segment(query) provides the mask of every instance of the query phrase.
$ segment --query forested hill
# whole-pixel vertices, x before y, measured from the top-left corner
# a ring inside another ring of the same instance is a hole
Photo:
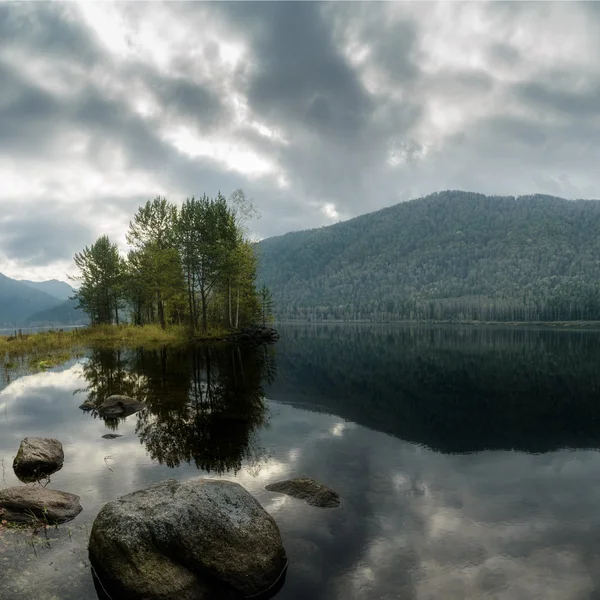
[[[494,197],[459,191],[445,191],[407,202],[324,228],[292,233],[264,240],[259,245],[261,260],[259,280],[271,288],[277,318],[394,320],[399,319],[472,320],[493,320],[508,321],[600,319],[600,200],[568,200],[548,196]]]

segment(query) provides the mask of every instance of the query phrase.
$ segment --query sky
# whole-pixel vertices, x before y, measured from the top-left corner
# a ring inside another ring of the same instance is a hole
[[[105,233],[125,251],[125,230],[138,207],[159,194],[178,204],[191,195],[228,195],[241,187],[262,216],[249,224],[253,237],[261,238],[329,224],[436,191],[456,189],[499,195],[542,193],[571,198],[600,198],[600,3],[444,2],[439,3],[281,2],[0,3],[0,272],[12,277],[40,280],[76,274],[72,256]]]

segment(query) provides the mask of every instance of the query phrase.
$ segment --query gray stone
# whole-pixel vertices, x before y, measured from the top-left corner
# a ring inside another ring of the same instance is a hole
[[[128,396],[122,395],[113,395],[106,398],[104,402],[98,407],[98,414],[102,417],[125,417],[131,415],[146,407],[145,405]]]
[[[310,505],[325,508],[334,508],[340,506],[340,498],[337,493],[324,485],[310,478],[296,478],[267,485],[265,489],[269,491],[285,494],[305,501]]]
[[[31,482],[48,476],[62,468],[64,460],[64,454],[61,442],[55,439],[47,438],[27,437],[22,440],[17,454],[13,463],[13,468],[18,478],[26,482]]]
[[[8,488],[0,491],[0,508],[1,518],[14,523],[34,524],[38,523],[59,524],[69,521],[76,517],[82,510],[79,496],[65,492],[49,489],[37,485],[33,486],[23,486]]]
[[[101,437],[104,439],[115,439],[123,436],[119,434],[107,433],[109,434],[105,434]]]
[[[80,409],[84,411],[89,411],[94,409],[95,407],[95,403],[89,400],[87,400],[79,406]]]
[[[283,579],[287,561],[279,530],[274,520],[242,486],[233,482],[200,478],[180,483],[172,479],[114,500],[103,507],[93,524],[89,544],[90,560],[103,587],[112,595],[122,595],[133,600],[151,597],[156,600],[206,600],[210,598],[246,598],[263,593],[268,595]]]

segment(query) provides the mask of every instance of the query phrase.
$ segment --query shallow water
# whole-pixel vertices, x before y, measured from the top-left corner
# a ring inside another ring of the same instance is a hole
[[[0,598],[20,600],[96,599],[85,546],[92,521],[105,501],[170,477],[182,479],[207,475],[235,480],[245,486],[276,519],[291,563],[278,599],[522,599],[540,598],[568,600],[600,598],[600,334],[594,332],[352,326],[282,326],[282,340],[272,349],[95,352],[52,371],[13,379],[0,393],[0,449],[2,488],[18,484],[11,463],[23,436],[55,436],[63,442],[66,465],[51,477],[50,487],[79,494],[84,510],[72,523],[34,535],[10,531],[0,532]],[[300,474],[316,478],[339,492],[344,504],[337,510],[320,509],[263,489],[269,483]],[[77,408],[86,398],[101,399],[112,393],[126,393],[145,400],[147,411],[109,424]],[[100,436],[115,430],[124,437],[108,441]]]

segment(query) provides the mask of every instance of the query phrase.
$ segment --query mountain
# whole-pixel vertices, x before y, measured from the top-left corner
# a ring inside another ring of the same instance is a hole
[[[89,323],[89,317],[80,309],[75,308],[79,302],[75,300],[66,300],[56,306],[37,312],[26,319],[27,325],[84,325]]]
[[[0,273],[0,325],[10,326],[22,324],[26,318],[37,312],[45,310],[55,306],[61,302],[57,298],[45,292],[30,286],[22,282],[10,278]]]
[[[266,284],[272,291],[277,319],[453,320],[489,320],[514,321],[600,319],[600,200],[567,200],[549,196],[493,197],[461,191],[446,191],[406,202],[327,227],[291,233],[261,241],[258,245],[261,260],[258,282]]]
[[[19,282],[27,285],[33,288],[47,293],[62,301],[68,300],[73,294],[73,288],[68,284],[62,281],[54,279],[48,281],[37,282],[26,280],[18,280]]]

